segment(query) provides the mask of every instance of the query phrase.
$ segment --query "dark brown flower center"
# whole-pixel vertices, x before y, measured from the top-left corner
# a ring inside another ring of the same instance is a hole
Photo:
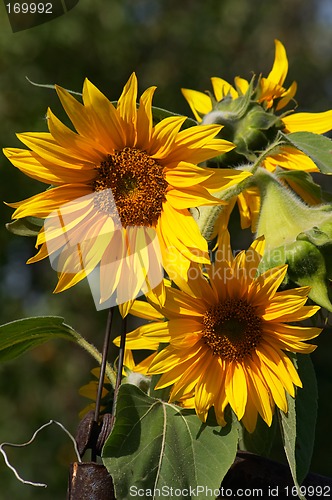
[[[95,205],[98,210],[111,216],[119,215],[122,226],[155,226],[162,211],[162,204],[166,200],[165,195],[167,185],[162,166],[145,152],[134,148],[127,147],[108,156],[97,169],[97,175],[93,182],[93,189],[96,194]]]
[[[241,360],[250,355],[259,343],[262,336],[262,319],[256,315],[254,307],[249,304],[244,300],[239,300],[229,299],[213,306],[207,310],[203,319],[203,340],[215,354],[226,360],[232,361],[237,360]]]

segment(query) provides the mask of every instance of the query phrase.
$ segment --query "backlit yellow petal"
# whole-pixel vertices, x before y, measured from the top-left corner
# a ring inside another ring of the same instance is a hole
[[[212,103],[210,97],[206,94],[194,90],[186,89],[181,89],[182,93],[187,101],[197,121],[200,122],[203,116],[211,111],[212,111]]]
[[[238,92],[234,89],[235,88],[226,81],[221,78],[217,77],[212,77],[211,79],[212,85],[216,100],[220,101],[229,94],[235,100],[238,96]],[[211,108],[210,112],[213,109]]]
[[[284,82],[286,78],[288,70],[288,61],[285,49],[283,45],[280,41],[276,39],[275,42],[275,57],[272,69],[267,78],[273,82],[281,86]]]

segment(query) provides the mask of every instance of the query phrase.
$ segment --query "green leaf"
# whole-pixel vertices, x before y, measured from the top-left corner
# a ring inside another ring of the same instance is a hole
[[[39,218],[33,217],[26,217],[24,218],[15,220],[15,221],[6,224],[7,230],[14,234],[21,236],[33,236],[33,237],[37,236],[44,224],[44,220]]]
[[[71,327],[65,324],[63,317],[49,316],[43,317],[33,317],[17,320],[0,326],[0,362],[10,360],[19,356],[25,352],[51,340],[59,338],[75,342],[84,349],[100,364],[102,356],[98,350]],[[115,384],[116,374],[111,365],[107,362],[106,367],[106,376],[114,386]]]
[[[285,142],[291,144],[311,158],[318,167],[322,173],[328,174],[332,174],[332,143],[331,139],[321,135],[309,132],[296,132],[289,134],[281,134]]]
[[[195,413],[157,399],[151,398],[134,386],[128,384],[121,386],[118,399],[115,426],[104,447],[102,456],[104,464],[113,478],[116,498],[122,500],[129,498],[139,490],[144,492],[144,498],[160,498],[155,488],[165,492],[172,487],[181,493],[176,498],[188,500],[192,496],[184,494],[191,488],[196,488],[195,498],[205,500],[207,496],[205,488],[219,489],[222,480],[235,459],[238,439],[236,427],[229,424],[223,429],[216,425],[203,424]]]
[[[288,406],[288,412],[286,416],[282,411],[279,412],[285,452],[291,471],[295,486],[299,486],[303,481],[309,471],[313,449],[315,434],[315,429],[317,414],[317,400],[318,396],[316,378],[310,356],[306,355],[297,355],[297,362],[299,375],[303,385],[303,388],[298,389],[295,400],[287,394]],[[305,500],[304,496],[299,495],[300,498]]]
[[[253,433],[249,433],[239,421],[238,425],[239,439],[239,448],[242,450],[251,452],[259,455],[268,457],[270,453],[272,447],[276,432],[277,425],[276,422],[276,418],[274,418],[270,427],[264,422],[260,415],[258,415],[257,425]]]
[[[44,317],[34,317],[17,320],[0,326],[0,361],[6,361],[17,357],[27,351],[55,338],[61,338],[73,341],[77,341],[77,333],[69,326],[63,323],[64,319],[60,317],[46,316]]]

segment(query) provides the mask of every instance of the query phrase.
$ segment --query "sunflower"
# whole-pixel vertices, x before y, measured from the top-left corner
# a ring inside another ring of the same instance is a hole
[[[107,301],[118,288],[120,296],[117,304],[129,299],[124,290],[129,288],[134,298],[145,279],[150,280],[149,267],[158,267],[151,262],[158,251],[151,245],[154,233],[160,249],[163,266],[167,271],[170,267],[185,275],[191,262],[208,263],[207,245],[188,208],[220,203],[210,192],[238,183],[250,174],[235,171],[200,168],[197,164],[232,149],[234,145],[227,141],[215,138],[221,127],[217,125],[191,127],[180,131],[187,117],[177,116],[168,117],[153,125],[152,98],[156,87],[149,87],[142,95],[137,106],[137,77],[132,73],[115,107],[87,78],[84,83],[81,103],[62,87],[56,87],[59,98],[76,131],[66,127],[49,109],[47,115],[49,133],[22,133],[17,136],[29,149],[5,149],[4,153],[13,165],[32,178],[50,184],[51,188],[28,199],[9,205],[15,208],[13,219],[33,216],[47,219],[37,238],[38,253],[27,262],[36,262],[48,256],[54,260],[59,274],[59,279],[55,293],[70,288],[100,266],[100,302]],[[128,285],[128,275],[131,271],[131,281]],[[114,269],[114,275],[110,277],[110,269]]]
[[[262,238],[255,241],[247,251],[243,251],[233,258],[228,241],[220,252],[213,266],[209,267],[208,276],[203,275],[194,263],[190,269],[188,282],[177,280],[178,288],[166,287],[166,301],[164,307],[159,307],[153,296],[149,298],[150,304],[135,302],[132,313],[141,315],[146,307],[146,318],[152,319],[155,310],[155,321],[140,327],[127,335],[127,347],[131,349],[156,349],[159,344],[169,344],[158,353],[152,353],[148,374],[162,374],[156,387],[160,389],[171,386],[170,401],[182,404],[186,407],[194,407],[200,419],[205,422],[209,410],[213,405],[218,424],[225,426],[224,411],[228,404],[250,433],[255,429],[258,413],[270,427],[275,406],[286,413],[288,408],[286,394],[296,397],[296,388],[302,385],[289,353],[311,353],[316,346],[303,342],[320,334],[319,328],[296,326],[288,323],[301,321],[313,316],[320,307],[305,305],[310,287],[276,291],[286,275],[286,266],[280,266],[258,276],[257,270],[263,250],[264,242]],[[160,314],[164,315],[164,320],[160,322]]]
[[[295,81],[287,90],[283,86],[288,70],[288,60],[284,46],[279,40],[275,40],[275,60],[271,71],[266,78],[260,77],[256,92],[257,102],[261,103],[264,109],[272,109],[272,111],[278,111],[288,105],[295,95],[297,86]],[[183,94],[187,101],[197,121],[201,123],[204,119],[213,109],[214,101],[220,102],[224,99],[230,97],[234,100],[245,94],[249,88],[249,81],[236,76],[234,87],[221,78],[213,77],[211,79],[214,95],[213,99],[204,93],[188,89],[182,89]],[[293,112],[281,117],[283,125],[282,132],[289,133],[304,131],[319,134],[326,133],[332,129],[332,110],[318,113],[299,113]],[[269,156],[265,159],[263,164],[268,170],[273,171],[279,166],[288,169],[302,170],[310,172],[319,170],[310,158],[295,148],[283,146],[277,154]]]
[[[288,105],[295,95],[298,86],[294,81],[288,89],[283,87],[288,71],[288,61],[286,51],[283,45],[279,40],[275,40],[275,59],[272,69],[267,77],[260,77],[254,93],[257,102],[269,113],[277,112]],[[182,89],[183,94],[191,108],[196,119],[200,124],[209,121],[208,116],[219,103],[226,99],[234,101],[242,96],[248,91],[250,84],[246,79],[235,77],[235,87],[219,77],[212,77],[213,97],[194,90]],[[318,134],[322,134],[332,129],[332,110],[319,113],[304,113],[290,112],[280,116],[281,124],[278,128],[285,134],[304,131]],[[262,161],[261,166],[273,173],[277,167],[285,169],[309,172],[320,171],[314,162],[306,155],[292,146],[282,145]],[[241,219],[241,227],[244,229],[251,226],[253,232],[255,230],[260,203],[259,189],[252,187],[248,190],[245,190],[237,197],[230,201],[232,209],[237,201]],[[322,202],[301,187],[300,183],[290,181],[289,185],[309,204]],[[220,233],[220,227],[227,227],[231,209],[223,210],[214,235]],[[269,145],[267,140],[265,146]]]

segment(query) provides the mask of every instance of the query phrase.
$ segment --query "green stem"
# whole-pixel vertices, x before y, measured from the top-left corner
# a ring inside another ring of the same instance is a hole
[[[282,137],[278,136],[277,136],[276,140],[272,143],[268,145],[268,146],[260,155],[249,170],[253,175],[261,165],[261,164],[266,158],[272,154],[276,154],[278,149],[281,145],[285,143],[285,142]]]
[[[212,239],[214,228],[218,218],[224,209],[224,205],[218,205],[216,206],[207,206],[199,208],[198,212],[192,211],[194,217],[204,238],[208,241]],[[253,176],[248,177],[238,184],[226,190],[221,191],[213,194],[213,196],[221,200],[226,201],[230,201],[234,197],[239,195],[243,190],[248,188],[254,185]]]
[[[77,344],[84,349],[97,361],[99,365],[101,365],[102,359],[102,354],[91,344],[79,334],[73,331],[72,334]],[[105,372],[106,376],[109,380],[113,387],[115,387],[116,379],[116,373],[108,362],[106,363]]]

